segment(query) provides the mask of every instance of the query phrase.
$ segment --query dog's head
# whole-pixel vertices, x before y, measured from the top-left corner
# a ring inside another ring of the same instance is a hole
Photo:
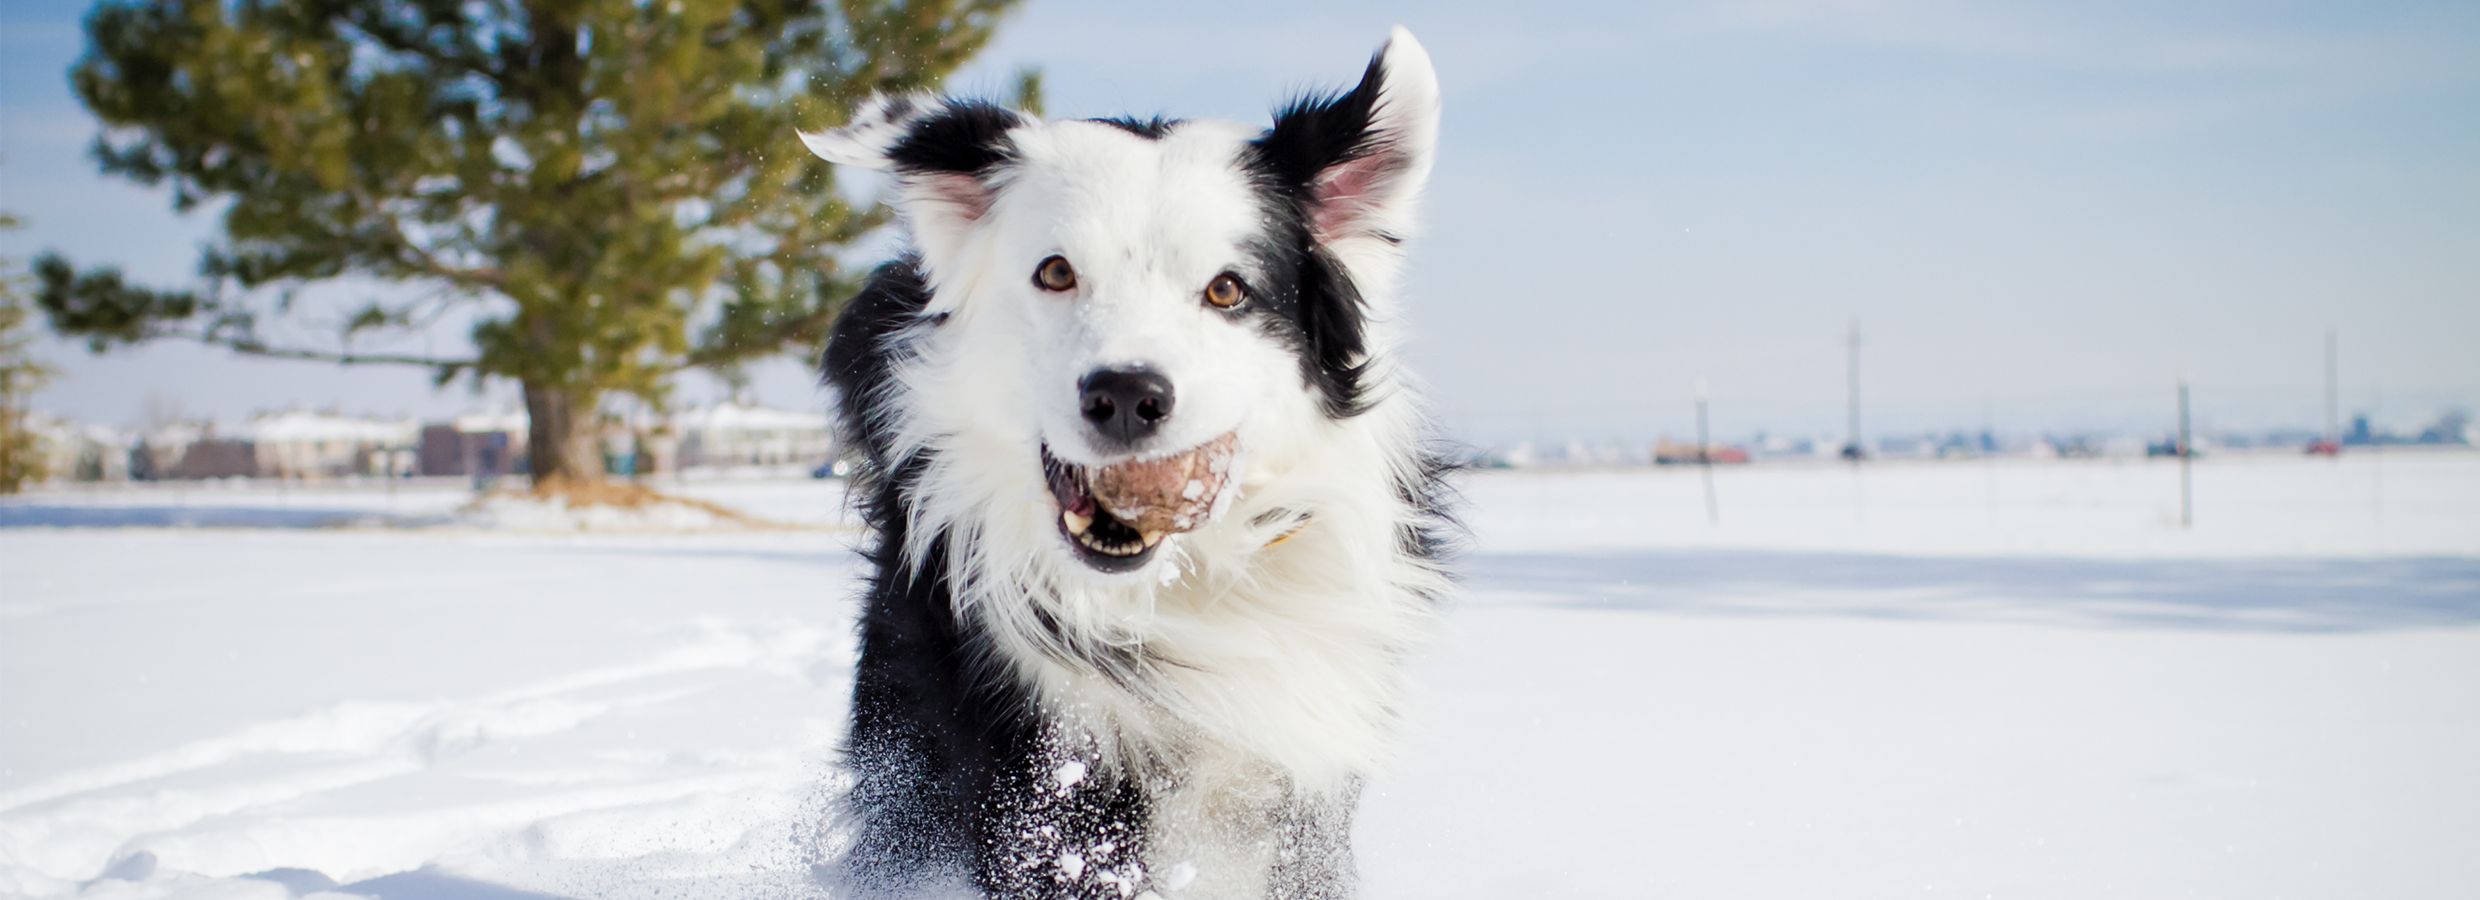
[[[1413,200],[1431,167],[1439,112],[1438,84],[1425,50],[1399,28],[1350,91],[1292,102],[1264,129],[1221,122],[1111,119],[1044,122],[991,104],[922,96],[874,97],[841,129],[801,136],[812,152],[835,163],[888,171],[932,289],[912,366],[904,375],[908,440],[958,458],[945,503],[997,506],[1003,531],[1026,532],[1038,518],[1058,570],[1114,575],[1144,570],[1164,541],[1267,511],[1229,508],[1252,474],[1299,463],[1385,397],[1382,347],[1401,236],[1409,229]]]

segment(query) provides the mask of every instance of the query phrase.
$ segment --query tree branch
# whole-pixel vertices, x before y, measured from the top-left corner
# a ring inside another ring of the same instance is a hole
[[[326,362],[344,365],[407,365],[438,369],[468,370],[479,364],[478,359],[459,359],[395,353],[361,353],[350,351],[327,351],[304,348],[278,347],[247,337],[223,337],[207,333],[180,331],[166,331],[161,336],[182,338],[208,345],[222,347],[241,354],[269,358]]]
[[[368,21],[364,16],[348,12],[342,20],[383,49],[414,55],[443,68],[462,71],[479,76],[496,84],[506,84],[506,77],[485,58],[448,53],[414,35],[408,35],[390,23]]]
[[[371,208],[374,215],[384,220],[389,234],[403,251],[397,262],[419,273],[458,284],[485,287],[505,293],[506,288],[505,273],[496,268],[465,268],[442,261],[434,251],[415,240],[406,229],[402,220],[374,199],[358,191],[354,195]]]

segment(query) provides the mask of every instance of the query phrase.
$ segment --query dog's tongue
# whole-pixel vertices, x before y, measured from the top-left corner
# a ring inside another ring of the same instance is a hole
[[[1126,462],[1098,469],[1091,476],[1091,493],[1111,516],[1145,534],[1186,532],[1206,523],[1214,504],[1230,476],[1236,442],[1235,434],[1228,433],[1188,451],[1159,459]]]

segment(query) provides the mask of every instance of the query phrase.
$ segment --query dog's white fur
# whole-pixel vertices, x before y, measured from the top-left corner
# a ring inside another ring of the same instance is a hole
[[[1440,94],[1427,52],[1400,27],[1382,52],[1386,88],[1373,119],[1405,159],[1383,178],[1344,170],[1319,188],[1328,202],[1314,232],[1345,267],[1369,306],[1370,407],[1357,417],[1331,418],[1299,374],[1299,360],[1280,341],[1197,301],[1203,286],[1227,268],[1248,275],[1246,246],[1270,213],[1239,163],[1254,127],[1190,122],[1155,140],[1092,121],[1025,122],[1008,133],[1017,155],[996,185],[957,175],[897,175],[893,202],[909,224],[933,293],[925,318],[898,336],[906,360],[894,380],[898,457],[927,457],[905,557],[917,566],[943,533],[959,618],[978,622],[996,641],[995,658],[1106,767],[1215,772],[1157,816],[1211,820],[1211,810],[1265,784],[1288,785],[1293,796],[1336,796],[1385,761],[1401,693],[1403,655],[1423,635],[1445,575],[1399,550],[1406,526],[1420,515],[1396,485],[1417,482],[1421,415],[1406,374],[1392,367],[1400,247],[1436,146]],[[1168,540],[1153,560],[1133,574],[1102,574],[1077,558],[1062,537],[1039,457],[1044,441],[1061,460],[1094,466],[1112,459],[1086,439],[1071,384],[1097,366],[1146,364],[1178,384],[1179,407],[1157,445],[1175,451],[1236,431],[1239,474],[1214,522]],[[938,101],[874,101],[838,131],[802,136],[812,151],[836,163],[883,169],[908,120]],[[1203,864],[1230,835],[1165,838],[1157,858]],[[1065,295],[1038,290],[1029,275],[1053,253],[1075,265],[1079,286]],[[1145,649],[1143,677],[1115,678],[1090,663],[1096,648]]]

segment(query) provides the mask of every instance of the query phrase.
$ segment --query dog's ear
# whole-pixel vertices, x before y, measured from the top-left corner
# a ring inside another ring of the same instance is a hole
[[[1369,64],[1360,83],[1345,94],[1300,99],[1277,113],[1273,126],[1255,142],[1260,164],[1304,205],[1313,239],[1348,259],[1371,244],[1393,245],[1411,226],[1414,201],[1432,166],[1438,135],[1441,95],[1429,55],[1409,31],[1399,26]]]
[[[934,262],[948,258],[966,229],[987,213],[994,198],[996,175],[1017,157],[1010,131],[1031,123],[1026,116],[986,102],[943,99],[925,94],[876,95],[863,103],[844,126],[825,132],[800,132],[801,140],[813,154],[835,164],[892,172],[898,182],[893,204],[910,223],[925,255]]]

